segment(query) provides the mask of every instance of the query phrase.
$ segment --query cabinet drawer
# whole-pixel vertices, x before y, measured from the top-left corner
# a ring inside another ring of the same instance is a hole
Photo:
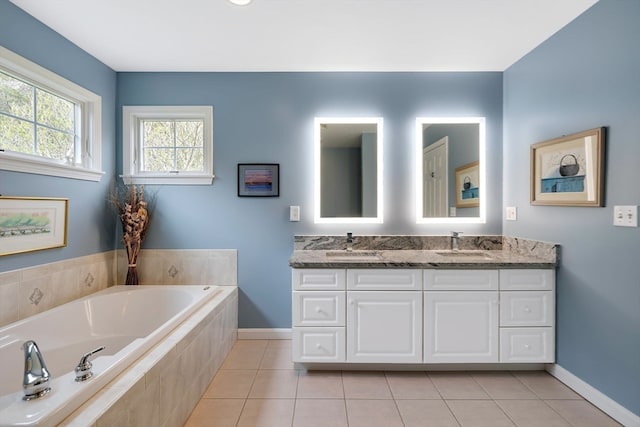
[[[534,362],[550,363],[554,361],[555,356],[554,337],[554,329],[550,327],[543,327],[539,328],[500,328],[500,361],[513,363]]]
[[[345,292],[317,291],[294,291],[292,304],[293,320],[293,326],[345,326]]]
[[[555,286],[555,270],[545,269],[522,269],[506,270],[500,270],[500,290],[553,290]]]
[[[345,270],[341,269],[292,269],[292,285],[294,290],[345,290]]]
[[[498,270],[442,270],[428,269],[424,271],[424,290],[497,290],[499,277]]]
[[[347,289],[352,290],[422,290],[422,275],[421,270],[417,269],[351,269],[347,271]]]
[[[500,293],[500,326],[552,326],[554,318],[554,293],[551,291],[504,291]]]
[[[294,326],[292,333],[292,354],[293,362],[345,362],[345,332],[344,328],[321,327],[313,327],[295,328]]]

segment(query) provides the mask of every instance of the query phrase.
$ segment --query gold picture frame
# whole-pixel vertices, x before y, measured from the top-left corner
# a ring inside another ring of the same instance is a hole
[[[479,161],[475,161],[459,167],[455,168],[455,182],[456,208],[479,207],[480,195],[480,186]]]
[[[67,241],[68,199],[57,198],[18,197],[1,196],[0,201],[0,256],[8,255],[61,247],[66,247]]]
[[[530,151],[530,201],[533,205],[600,207],[604,206],[604,166],[605,144],[605,127],[600,127],[534,144]]]

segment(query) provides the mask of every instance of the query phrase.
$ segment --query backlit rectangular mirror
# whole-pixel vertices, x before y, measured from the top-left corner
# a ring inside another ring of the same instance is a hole
[[[481,117],[417,117],[416,122],[415,163],[416,187],[416,223],[484,223],[487,199],[485,137],[485,119]]]
[[[383,120],[379,117],[316,117],[314,124],[314,217],[315,223],[383,223],[382,197],[382,128]]]

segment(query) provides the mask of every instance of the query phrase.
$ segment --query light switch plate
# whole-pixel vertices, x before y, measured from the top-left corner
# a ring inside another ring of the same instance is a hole
[[[293,222],[299,222],[300,220],[300,206],[290,206],[290,221]]]
[[[515,207],[506,207],[505,210],[505,219],[509,221],[516,221],[517,219],[517,208]]]
[[[449,216],[452,217],[456,217],[457,213],[456,211],[456,207],[450,207],[449,210]]]
[[[638,205],[630,205],[628,206],[614,206],[614,213],[613,224],[614,226],[629,227],[638,227]]]

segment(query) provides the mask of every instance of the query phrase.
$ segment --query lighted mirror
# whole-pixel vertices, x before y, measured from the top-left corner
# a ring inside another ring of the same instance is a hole
[[[383,214],[382,205],[382,118],[375,117],[339,118],[318,117],[314,123],[314,159],[315,163],[314,182],[314,218],[316,223],[382,223]]]
[[[485,119],[481,117],[419,117],[416,121],[416,141],[415,145],[416,173],[416,215],[418,223],[485,223],[487,192],[486,180],[485,129]]]

